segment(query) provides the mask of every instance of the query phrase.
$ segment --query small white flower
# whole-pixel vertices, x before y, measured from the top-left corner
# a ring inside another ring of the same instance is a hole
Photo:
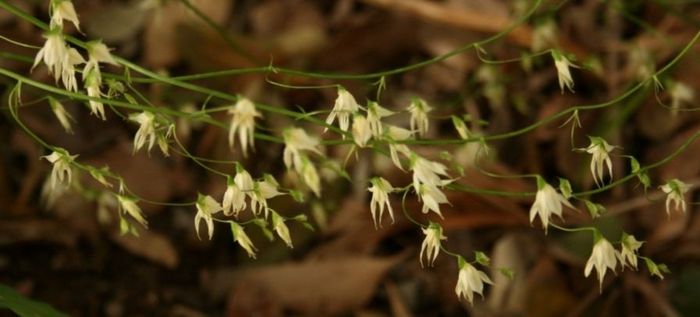
[[[233,215],[237,217],[240,211],[246,208],[245,193],[238,187],[233,178],[229,177],[227,181],[227,188],[224,194],[223,198],[222,207],[224,215],[228,216]]]
[[[368,120],[363,116],[357,113],[354,117],[352,127],[352,133],[354,141],[358,146],[362,148],[366,146],[369,141],[372,137],[372,134]]]
[[[297,171],[303,178],[304,182],[312,191],[318,197],[320,197],[321,188],[320,187],[320,178],[317,170],[313,163],[304,155],[301,160],[302,161],[300,167]]]
[[[264,176],[264,180],[256,182],[251,199],[251,207],[256,215],[263,211],[265,212],[265,217],[266,219],[270,210],[268,207],[267,200],[280,195],[284,195],[278,190],[279,185],[277,181],[271,175],[267,174]]]
[[[383,132],[381,118],[394,114],[395,113],[379,105],[378,103],[372,101],[368,103],[367,118],[370,128],[373,137],[379,138]]]
[[[98,40],[94,40],[86,43],[86,49],[88,53],[88,62],[93,64],[93,66],[99,63],[105,63],[114,65],[118,65],[118,64],[113,57],[110,52],[110,50],[105,44]]]
[[[73,132],[71,124],[71,121],[75,121],[66,110],[62,104],[52,97],[49,96],[48,98],[50,106],[54,114],[66,132],[72,134]]]
[[[585,276],[589,276],[593,268],[596,269],[599,282],[599,286],[602,293],[602,284],[607,268],[614,272],[616,268],[619,255],[610,242],[604,238],[600,236],[600,233],[596,232],[595,237],[595,243],[593,247],[592,253],[586,265],[584,272]]]
[[[289,230],[285,223],[285,219],[278,214],[272,210],[272,225],[275,231],[282,240],[286,243],[288,247],[293,248],[293,246]]]
[[[231,229],[234,239],[247,253],[250,258],[256,258],[255,250],[257,250],[252,243],[250,239],[246,234],[243,227],[235,222],[231,222]]]
[[[540,23],[534,28],[532,36],[532,43],[531,48],[533,52],[538,52],[556,45],[558,41],[557,27],[556,22],[552,19],[548,19],[546,22]]]
[[[130,215],[131,217],[145,227],[149,226],[147,222],[143,215],[141,208],[136,204],[136,200],[125,196],[120,195],[116,195],[117,199],[119,203],[119,208],[122,213]]]
[[[539,216],[544,230],[547,231],[549,222],[552,215],[556,215],[562,217],[563,205],[573,209],[574,208],[568,200],[564,196],[560,194],[550,185],[546,183],[543,179],[538,177],[537,181],[538,189],[535,200],[530,210],[530,222],[534,222],[535,216]]]
[[[53,28],[43,35],[46,40],[43,47],[38,51],[33,64],[32,69],[38,65],[40,61],[43,61],[49,71],[53,76],[55,80],[59,79],[62,73],[62,67],[68,53],[68,48],[60,29]]]
[[[206,196],[199,194],[199,196],[196,203],[197,213],[194,220],[195,229],[198,237],[200,237],[199,230],[199,225],[202,219],[204,220],[207,226],[208,230],[208,234],[210,241],[213,236],[214,230],[213,215],[221,211],[222,211],[222,207],[215,199],[210,196]]]
[[[413,170],[413,185],[415,190],[419,192],[420,184],[425,184],[435,186],[443,186],[444,181],[440,179],[440,175],[447,176],[446,166],[440,163],[428,160],[417,155],[418,154],[413,153],[411,159],[411,167]]]
[[[442,233],[442,228],[437,223],[430,222],[429,227],[421,229],[425,235],[425,237],[422,243],[421,249],[419,257],[422,268],[423,266],[423,257],[425,253],[428,266],[432,266],[439,253],[441,246],[441,240],[445,240],[446,238]]]
[[[79,21],[75,10],[73,4],[70,0],[51,0],[50,7],[50,13],[51,17],[50,24],[51,27],[63,27],[63,20],[71,21],[79,31]]]
[[[636,240],[635,236],[623,233],[621,244],[620,261],[622,267],[627,266],[634,268],[636,271],[638,262],[637,251],[642,245],[645,242]]]
[[[61,68],[61,79],[63,83],[67,90],[75,92],[78,90],[77,81],[75,74],[75,66],[80,64],[85,63],[85,60],[75,48],[69,48],[67,53],[64,57]]]
[[[573,91],[574,83],[569,67],[578,67],[572,64],[565,56],[557,51],[552,51],[552,56],[554,60],[558,76],[560,88],[563,94],[564,87],[568,88],[572,93]]]
[[[442,219],[443,217],[440,210],[439,204],[450,204],[443,192],[435,186],[426,184],[422,184],[419,188],[418,192],[420,200],[423,202],[422,213],[426,214],[430,211],[432,211],[439,215]]]
[[[86,76],[83,72],[84,77],[85,87],[87,91],[87,95],[92,98],[102,98],[103,96],[100,89],[100,81],[98,73],[94,71],[90,71]],[[97,100],[89,100],[88,102],[91,112],[91,114],[95,115],[103,120],[106,120],[105,112],[103,103]]]
[[[410,126],[411,130],[418,132],[419,136],[424,137],[429,127],[429,122],[428,113],[433,109],[422,99],[418,98],[414,98],[410,104],[408,110],[411,115],[410,122]]]
[[[669,94],[671,98],[671,112],[674,116],[678,112],[681,107],[681,104],[692,103],[695,96],[695,92],[692,88],[685,84],[681,82],[673,82],[669,90]]]
[[[612,162],[609,153],[617,147],[609,144],[603,139],[599,137],[590,137],[591,143],[585,150],[587,153],[592,154],[590,169],[593,176],[594,182],[600,186],[603,184],[603,173],[604,175],[603,163],[607,166],[610,177],[612,178]]]
[[[455,288],[455,292],[458,297],[463,297],[471,304],[473,304],[473,294],[476,293],[483,297],[483,291],[484,283],[489,284],[494,284],[484,272],[478,270],[474,266],[467,262],[460,256],[458,259],[460,269],[457,283]]]
[[[300,151],[310,151],[321,154],[320,150],[318,149],[319,141],[317,138],[311,137],[302,129],[298,128],[288,128],[283,131],[283,136],[285,147],[283,154],[283,160],[287,168],[291,168],[293,165],[300,165],[301,157]]]
[[[689,185],[677,179],[669,180],[665,185],[660,186],[663,192],[667,194],[666,203],[666,213],[670,216],[671,204],[673,201],[675,210],[679,210],[685,213],[687,208],[686,203],[684,199],[684,194],[690,189]]]
[[[50,190],[60,190],[59,187],[64,189],[70,187],[72,180],[72,164],[77,155],[70,155],[66,150],[58,148],[48,156],[42,156],[53,165],[52,171],[49,178],[50,186]]]
[[[129,116],[131,120],[139,124],[140,126],[134,137],[134,153],[140,149],[148,142],[148,151],[150,151],[155,143],[156,139],[156,127],[155,116],[153,113],[146,111],[140,113]]]
[[[233,147],[234,143],[235,135],[238,132],[241,145],[243,150],[244,156],[247,156],[248,145],[254,148],[254,139],[255,119],[263,116],[257,111],[253,102],[246,98],[241,97],[235,105],[227,112],[232,115],[232,118],[228,136],[229,146]]]
[[[339,124],[340,129],[347,132],[349,127],[349,120],[351,115],[357,112],[359,108],[358,104],[352,95],[345,88],[338,86],[338,95],[335,101],[334,107],[329,115],[326,120],[326,124],[330,125],[334,122],[336,117],[338,118]],[[328,128],[327,127],[323,130],[326,132]]]
[[[393,225],[395,221],[392,207],[390,203],[388,194],[394,190],[393,186],[388,181],[381,177],[375,177],[370,180],[372,186],[368,188],[368,191],[372,193],[370,208],[371,213],[375,226],[375,230],[378,226],[381,226],[381,220],[385,209],[387,209]],[[377,215],[377,208],[379,212]]]
[[[386,129],[384,136],[385,140],[389,143],[390,156],[392,161],[397,168],[404,170],[398,155],[400,153],[404,155],[405,157],[410,158],[411,154],[410,150],[406,144],[396,143],[399,141],[404,141],[412,138],[412,131],[406,129],[391,125],[387,125],[385,129]]]

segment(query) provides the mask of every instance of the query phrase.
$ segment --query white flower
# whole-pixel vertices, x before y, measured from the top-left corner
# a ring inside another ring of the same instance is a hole
[[[394,114],[394,112],[380,106],[378,103],[372,101],[368,103],[367,118],[370,128],[373,137],[379,138],[383,132],[381,118]]]
[[[390,156],[392,161],[397,168],[403,170],[403,167],[399,158],[398,154],[400,153],[404,155],[405,157],[410,158],[411,152],[406,144],[397,143],[397,141],[402,141],[406,140],[411,139],[412,135],[411,131],[406,129],[391,125],[387,125],[384,137],[389,144]]]
[[[79,31],[79,21],[76,12],[72,3],[70,0],[51,0],[50,7],[50,13],[51,17],[50,26],[63,28],[63,20],[71,21]]]
[[[489,277],[483,272],[478,270],[474,266],[467,262],[460,256],[458,259],[460,269],[457,283],[455,288],[455,292],[458,297],[463,297],[471,304],[473,304],[473,294],[476,293],[483,297],[483,291],[484,283],[493,284]]]
[[[304,182],[312,191],[318,197],[320,197],[321,188],[320,187],[320,178],[317,170],[313,163],[304,155],[301,160],[301,164],[299,169],[297,171],[303,178]]]
[[[119,208],[122,213],[130,215],[131,217],[145,227],[149,226],[147,222],[143,215],[141,208],[136,204],[136,200],[125,196],[120,195],[116,195],[117,199],[119,203]]]
[[[423,255],[425,254],[426,259],[429,266],[432,266],[439,253],[441,246],[441,240],[445,240],[446,238],[442,233],[442,228],[437,223],[430,222],[429,227],[421,229],[425,235],[424,241],[422,243],[421,249],[419,257],[422,268],[423,266]]]
[[[66,150],[58,148],[48,156],[42,156],[53,165],[52,171],[49,178],[50,186],[50,191],[60,191],[61,188],[64,189],[69,187],[72,182],[72,169],[71,165],[77,156],[78,155],[70,155]]]
[[[556,22],[552,19],[548,19],[547,21],[538,24],[533,30],[531,48],[533,52],[538,52],[551,47],[557,44],[558,40],[557,27]]]
[[[617,265],[619,255],[608,240],[600,236],[600,233],[596,232],[595,237],[596,242],[593,247],[592,253],[586,265],[584,273],[587,278],[590,274],[592,269],[596,269],[599,282],[599,286],[602,293],[602,284],[607,268],[614,272]]]
[[[370,180],[372,186],[368,188],[368,191],[372,193],[370,208],[371,214],[376,228],[381,225],[381,220],[385,209],[387,209],[393,225],[395,221],[392,207],[389,200],[388,194],[394,190],[393,186],[388,181],[381,177],[375,177]],[[377,209],[379,210],[379,214],[377,214]]]
[[[415,190],[419,192],[420,184],[425,184],[435,186],[442,186],[444,182],[440,179],[440,175],[447,176],[446,167],[440,163],[431,161],[421,157],[416,154],[412,154],[411,161],[411,167],[413,170],[413,185]]]
[[[637,270],[638,258],[636,254],[638,249],[641,247],[644,242],[642,241],[637,241],[634,236],[623,233],[621,244],[622,248],[620,254],[620,259],[621,265],[624,269],[624,266],[629,266]]]
[[[63,106],[62,104],[52,97],[49,96],[48,98],[50,106],[54,114],[66,132],[71,134],[73,133],[71,125],[71,121],[75,121],[73,119]]]
[[[695,93],[693,89],[687,85],[681,82],[674,82],[670,87],[669,94],[671,98],[671,112],[674,116],[677,113],[683,103],[690,103],[694,100]]]
[[[542,179],[538,177],[537,181],[538,187],[535,200],[530,210],[530,222],[532,223],[536,215],[541,219],[543,229],[547,230],[550,219],[552,215],[556,215],[562,217],[563,205],[573,209],[574,208],[568,200],[562,195],[556,192],[556,190]]]
[[[96,68],[87,73],[83,73],[85,85],[87,91],[87,95],[92,98],[102,98],[102,94],[100,90],[100,84],[99,73],[95,71]],[[102,118],[102,120],[106,120],[105,112],[103,103],[97,100],[89,100],[88,103],[92,114]]]
[[[335,101],[334,107],[329,115],[326,120],[326,124],[331,125],[335,121],[336,115],[339,122],[339,126],[342,131],[347,131],[349,127],[349,120],[351,115],[358,111],[359,106],[353,96],[344,88],[339,86],[338,89],[338,95]],[[328,128],[327,127],[323,130],[326,132]]]
[[[232,114],[232,118],[230,126],[228,138],[229,146],[233,147],[235,134],[238,132],[244,155],[247,156],[248,145],[254,148],[254,138],[255,118],[263,116],[257,111],[253,102],[246,98],[241,97],[235,105],[227,113]]]
[[[105,44],[98,40],[94,40],[86,43],[86,49],[88,53],[88,63],[92,63],[94,67],[98,63],[105,63],[115,65],[119,65],[114,59],[110,52],[110,50]]]
[[[408,108],[411,115],[410,122],[410,126],[411,130],[418,132],[419,136],[424,137],[429,127],[429,123],[428,114],[432,109],[423,99],[418,98],[414,98]]]
[[[145,111],[138,114],[131,115],[129,119],[139,124],[140,126],[134,137],[134,152],[135,152],[142,148],[148,140],[148,151],[150,151],[155,143],[156,139],[155,120],[155,116],[152,112]]]
[[[256,258],[255,250],[257,250],[252,243],[250,239],[246,234],[243,227],[235,222],[231,222],[231,229],[234,239],[247,253],[250,258]]]
[[[68,53],[68,48],[60,29],[53,28],[42,36],[47,39],[43,47],[38,51],[33,64],[32,69],[37,66],[40,61],[43,61],[49,71],[53,76],[55,80],[59,79],[62,73],[62,67]]]
[[[574,82],[572,76],[570,72],[569,67],[577,67],[570,62],[565,56],[557,51],[552,51],[552,56],[554,60],[558,76],[560,88],[563,94],[564,87],[568,88],[573,93]]]
[[[439,204],[449,203],[444,193],[434,185],[422,184],[419,188],[418,192],[420,200],[423,202],[422,213],[426,214],[430,211],[432,211],[439,215],[442,219],[443,217],[440,210]]]
[[[593,176],[594,182],[600,186],[603,182],[603,173],[604,175],[603,163],[607,166],[610,177],[612,178],[612,162],[609,153],[617,147],[609,144],[603,139],[599,137],[589,137],[592,143],[585,149],[587,153],[592,154],[590,169]]]
[[[224,215],[228,216],[233,215],[237,217],[240,211],[246,208],[245,193],[238,187],[233,178],[229,177],[227,181],[227,189],[224,194],[223,199],[223,203],[222,207]]]
[[[266,174],[263,181],[256,181],[253,192],[251,196],[251,207],[256,215],[263,211],[265,212],[265,218],[267,218],[269,210],[267,202],[268,198],[269,199],[283,194],[278,191],[279,184],[270,174]]]
[[[369,140],[372,138],[372,134],[368,120],[363,116],[357,113],[354,117],[352,127],[352,133],[354,141],[358,146],[362,148],[366,146]]]
[[[275,231],[282,240],[286,243],[288,247],[293,248],[293,246],[289,230],[285,223],[285,219],[275,212],[273,210],[272,215],[272,225]]]
[[[319,141],[317,138],[311,137],[302,129],[298,128],[288,128],[283,131],[283,136],[285,147],[283,154],[283,160],[287,168],[291,168],[293,165],[300,165],[301,161],[301,155],[300,151],[305,150],[312,151],[316,153],[321,154],[320,150],[318,149]]]
[[[667,194],[666,203],[666,211],[668,215],[670,215],[671,205],[672,202],[675,203],[674,208],[683,212],[686,212],[686,203],[684,199],[684,195],[690,188],[690,186],[683,182],[677,179],[669,180],[665,185],[660,186],[663,192]]]
[[[75,92],[78,90],[77,81],[75,74],[75,66],[80,64],[85,63],[85,60],[75,48],[68,48],[68,52],[64,57],[61,67],[61,79],[63,83],[67,90]]]
[[[194,220],[195,229],[198,237],[200,237],[199,230],[199,225],[202,219],[204,220],[207,226],[208,230],[208,234],[210,241],[213,236],[214,230],[214,226],[213,219],[212,215],[222,211],[222,207],[215,199],[210,196],[206,196],[199,194],[199,196],[196,203],[197,213]]]

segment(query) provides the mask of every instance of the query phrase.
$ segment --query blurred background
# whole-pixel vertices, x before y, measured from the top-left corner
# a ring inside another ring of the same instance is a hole
[[[672,161],[649,172],[652,185],[646,192],[636,178],[590,198],[608,209],[602,217],[592,220],[583,204],[564,213],[566,226],[595,225],[613,242],[625,231],[646,242],[640,252],[671,269],[663,280],[650,276],[645,267],[608,274],[600,292],[596,278],[584,278],[583,269],[592,247],[591,235],[550,231],[547,235],[527,218],[534,196],[503,196],[448,192],[449,205],[442,206],[445,219],[422,217],[417,199],[408,197],[406,209],[422,221],[439,221],[445,229],[447,248],[469,257],[478,249],[491,256],[494,285],[486,288],[483,301],[478,295],[473,306],[459,301],[454,292],[458,270],[453,258],[441,255],[432,268],[421,268],[418,258],[423,233],[400,215],[401,197],[392,197],[398,222],[375,230],[370,214],[367,179],[381,175],[397,187],[410,183],[410,175],[393,167],[387,157],[364,150],[344,167],[353,182],[323,168],[323,197],[300,204],[285,196],[271,201],[272,207],[283,215],[307,214],[316,230],[312,232],[297,224],[290,224],[294,250],[279,241],[269,242],[258,230],[247,230],[260,253],[253,261],[233,241],[225,226],[219,227],[212,241],[198,239],[193,227],[195,208],[142,204],[150,225],[138,237],[120,235],[114,211],[99,211],[96,202],[74,193],[63,196],[49,208],[40,202],[41,188],[51,166],[39,157],[48,153],[16,126],[6,107],[12,79],[1,77],[3,115],[0,124],[0,281],[27,296],[45,302],[72,316],[570,316],[696,316],[700,314],[700,220],[692,203],[686,212],[665,213],[663,193],[657,187],[676,177],[690,184],[700,184],[700,143],[692,143]],[[309,71],[361,74],[391,69],[427,60],[496,34],[525,15],[536,2],[500,0],[267,0],[150,0],[140,1],[74,0],[83,34],[68,27],[66,31],[81,39],[101,38],[116,54],[162,74],[178,76],[219,70],[271,65]],[[499,64],[485,63],[471,50],[418,69],[386,77],[379,103],[392,110],[404,110],[414,95],[426,99],[434,109],[427,139],[458,138],[448,116],[468,114],[475,123],[471,131],[488,135],[517,130],[568,107],[612,101],[673,59],[700,28],[700,7],[692,1],[651,0],[599,1],[543,1],[529,20],[484,48],[486,60],[507,60],[554,47],[576,56],[575,93],[561,90],[550,54]],[[199,192],[221,197],[226,181],[176,153],[166,158],[157,151],[132,153],[132,138],[137,127],[108,112],[106,123],[90,115],[83,103],[61,100],[76,121],[73,134],[66,134],[45,102],[30,103],[43,97],[41,90],[24,89],[21,119],[42,139],[80,155],[78,160],[97,166],[109,165],[139,196],[158,202],[191,202]],[[698,50],[695,45],[678,64],[658,78],[667,89],[657,92],[651,84],[603,109],[579,113],[582,126],[573,137],[574,147],[587,147],[589,135],[600,136],[620,148],[613,153],[614,180],[630,173],[629,160],[621,155],[634,155],[644,166],[668,156],[700,128],[693,90],[700,86]],[[475,165],[474,146],[412,146],[415,151],[435,159],[452,154],[450,175],[457,177],[463,167],[462,184],[491,190],[533,192],[537,189],[532,179],[491,177],[479,169],[505,175],[538,173],[555,185],[559,176],[570,180],[576,192],[596,188],[589,171],[590,156],[572,150],[570,126],[558,119],[523,135],[488,144],[492,150]],[[343,84],[362,105],[377,97],[377,79],[337,80],[259,73],[198,80],[194,83],[279,107],[306,111],[331,110],[336,89],[288,89],[270,82],[299,86]],[[253,176],[269,173],[285,181],[281,144],[257,140],[255,153],[247,158],[226,144],[227,131],[213,126],[192,124],[178,136],[194,155],[219,160],[240,160]],[[208,96],[162,84],[138,84],[133,86],[154,105],[192,111],[201,108]],[[0,66],[46,83],[53,81],[43,65],[29,72],[36,51],[0,40]],[[34,45],[43,45],[40,29],[0,9],[0,35]],[[304,124],[270,113],[263,113],[262,130],[277,135],[286,126]],[[48,1],[6,1],[48,22]],[[331,146],[325,152],[342,164],[351,147]],[[407,126],[407,113],[388,118],[392,124]],[[691,91],[680,97],[671,91],[680,83]],[[500,275],[497,268],[511,268],[515,274],[512,280]],[[233,165],[210,164],[220,170],[234,173]],[[108,66],[105,71],[123,75],[124,68]],[[220,112],[213,118],[228,123],[229,115]],[[304,126],[310,133],[321,134],[321,127]],[[207,107],[227,105],[213,97]],[[329,131],[323,139],[339,139]],[[85,186],[95,185],[83,174]],[[30,63],[12,57],[26,55]]]

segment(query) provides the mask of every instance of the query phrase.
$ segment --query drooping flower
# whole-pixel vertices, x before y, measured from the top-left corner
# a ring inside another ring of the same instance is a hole
[[[148,151],[150,151],[155,143],[156,139],[156,125],[155,116],[153,113],[146,111],[140,113],[131,115],[129,119],[139,124],[140,126],[134,137],[134,153],[140,149],[148,142]]]
[[[398,143],[400,141],[404,141],[412,138],[412,132],[406,129],[391,125],[386,125],[386,131],[384,135],[385,140],[389,143],[390,156],[392,161],[397,168],[404,170],[398,155],[400,153],[404,155],[405,157],[410,158],[411,154],[410,150],[406,144]]]
[[[456,116],[451,116],[452,122],[460,137],[460,138],[464,140],[469,139],[471,133],[463,119],[460,118]]]
[[[59,187],[64,188],[70,187],[72,180],[72,164],[77,155],[71,155],[64,149],[56,148],[54,152],[47,156],[42,156],[53,165],[52,171],[49,177],[50,187],[50,191],[59,190]]]
[[[372,186],[368,188],[368,191],[372,193],[372,196],[370,204],[370,209],[373,220],[374,221],[375,229],[379,226],[381,226],[381,220],[385,209],[387,209],[393,225],[395,221],[392,207],[390,203],[388,194],[394,190],[393,186],[388,181],[381,177],[375,177],[370,180]],[[377,215],[377,209],[379,212]]]
[[[594,182],[600,186],[603,184],[603,173],[604,175],[603,163],[607,166],[610,177],[612,178],[612,162],[609,153],[617,147],[609,144],[603,139],[599,137],[589,137],[592,143],[584,150],[588,153],[593,155],[592,156],[590,167]]]
[[[339,122],[339,126],[341,130],[347,132],[349,127],[350,127],[349,122],[350,116],[357,112],[359,108],[358,104],[352,95],[343,87],[339,86],[338,89],[338,95],[335,101],[334,107],[329,115],[326,120],[326,124],[330,125],[334,122],[337,116]],[[324,128],[324,132],[326,132],[328,128]]]
[[[245,232],[243,227],[235,222],[231,222],[231,229],[234,240],[245,250],[250,258],[256,258],[255,250],[257,250],[252,243],[252,242]]]
[[[137,204],[135,199],[121,195],[116,195],[117,199],[119,203],[119,208],[121,212],[130,216],[135,220],[145,227],[147,227],[148,223],[144,217],[141,208]]]
[[[695,96],[695,92],[692,88],[685,84],[677,81],[673,82],[669,89],[669,94],[671,98],[671,112],[674,116],[680,109],[682,104],[687,103],[691,103]]]
[[[293,248],[293,246],[289,230],[285,223],[285,219],[278,214],[272,210],[272,225],[275,231],[282,240],[286,243],[288,247]]]
[[[554,60],[556,69],[557,71],[560,88],[563,94],[564,86],[572,92],[573,92],[574,83],[569,67],[577,67],[569,61],[566,56],[558,51],[554,50],[552,52],[552,56]]]
[[[69,51],[60,29],[56,28],[53,28],[43,35],[46,40],[43,47],[38,51],[33,64],[32,69],[38,65],[40,61],[43,61],[49,71],[53,76],[55,80],[58,80],[62,74],[62,69],[64,61],[67,57]]]
[[[422,202],[423,202],[422,213],[426,214],[430,211],[432,211],[442,218],[444,218],[441,213],[439,204],[449,203],[444,193],[434,185],[425,184],[421,184],[418,191],[419,197]]]
[[[293,165],[301,165],[301,151],[310,151],[321,154],[320,150],[318,149],[319,141],[318,139],[310,136],[301,128],[288,128],[283,131],[283,136],[285,147],[283,154],[283,160],[287,168],[291,168]]]
[[[550,48],[557,44],[558,40],[558,32],[556,23],[553,19],[549,19],[544,22],[536,25],[533,31],[532,41],[531,48],[533,52],[538,52],[548,48]]]
[[[68,52],[64,57],[61,68],[61,79],[63,84],[67,90],[75,92],[78,90],[77,81],[75,74],[75,66],[80,64],[85,63],[85,60],[75,48],[68,48]]]
[[[441,245],[441,240],[445,240],[447,238],[442,234],[442,229],[440,225],[432,222],[430,222],[428,227],[421,229],[425,235],[424,241],[423,240],[419,257],[422,268],[423,266],[423,258],[425,253],[426,258],[428,266],[432,266],[439,253]]]
[[[228,136],[229,146],[233,147],[234,143],[235,135],[238,132],[241,145],[243,150],[244,156],[247,156],[247,152],[248,146],[254,147],[254,138],[255,118],[262,117],[262,114],[257,111],[253,102],[246,98],[241,97],[235,105],[227,112],[232,115],[232,118]]]
[[[79,31],[79,21],[75,10],[73,4],[70,0],[51,0],[49,8],[50,8],[50,14],[51,18],[50,23],[51,28],[56,27],[63,28],[63,19],[72,22]]]
[[[689,185],[677,179],[669,180],[666,184],[660,186],[663,192],[667,194],[666,203],[666,213],[670,216],[671,204],[673,201],[675,210],[679,210],[685,213],[687,208],[684,198],[684,194],[690,189]]]
[[[562,217],[563,208],[562,205],[566,206],[573,209],[573,205],[562,195],[558,193],[552,186],[545,182],[542,178],[538,177],[537,182],[538,189],[535,200],[530,210],[530,222],[534,222],[535,216],[539,216],[544,230],[547,231],[550,219],[552,215],[556,215]]]
[[[458,297],[463,297],[471,304],[473,304],[473,294],[476,293],[483,297],[483,291],[484,283],[489,284],[493,284],[489,277],[483,272],[477,269],[471,264],[467,262],[460,256],[458,258],[458,265],[460,269],[457,283],[455,288],[455,292]]]
[[[224,215],[228,216],[233,215],[237,217],[240,211],[246,208],[245,194],[238,186],[235,182],[233,178],[228,177],[227,182],[227,188],[224,194],[222,204],[222,208]]]
[[[628,266],[636,270],[638,262],[637,252],[644,242],[636,240],[635,236],[624,233],[623,234],[621,241],[620,263],[622,267]]]
[[[367,118],[372,136],[376,138],[379,138],[383,132],[381,118],[389,116],[395,113],[381,106],[376,102],[370,101],[368,104],[367,114]]]
[[[251,195],[251,208],[257,216],[261,210],[265,212],[265,217],[266,219],[270,210],[267,203],[267,200],[280,195],[284,195],[278,190],[279,185],[272,175],[266,174],[265,173],[263,181],[257,181],[254,186],[253,195]]]
[[[198,194],[198,198],[196,203],[197,213],[194,220],[195,229],[198,237],[200,237],[199,230],[199,225],[202,219],[204,220],[207,226],[209,239],[213,237],[214,230],[213,215],[221,211],[222,211],[222,206],[213,198],[211,196]]]
[[[428,160],[412,152],[410,168],[413,169],[413,185],[415,190],[418,191],[420,187],[420,184],[425,184],[435,186],[442,186],[444,181],[440,179],[440,175],[447,176],[446,166],[440,163]]]
[[[589,276],[593,268],[596,268],[600,291],[602,292],[602,283],[607,270],[609,269],[614,272],[617,266],[617,261],[620,256],[609,241],[602,237],[599,232],[596,231],[594,239],[594,244],[591,256],[589,258],[585,267],[584,273],[587,278]]]
[[[417,132],[419,136],[424,137],[429,127],[429,121],[428,114],[432,109],[425,100],[418,98],[414,98],[409,105],[408,110],[411,115],[410,122],[410,129]]]
[[[352,128],[352,133],[355,144],[360,147],[364,148],[372,137],[372,134],[368,120],[363,116],[359,114],[356,114],[353,119]]]
[[[318,197],[320,197],[321,190],[320,183],[320,179],[317,168],[314,165],[308,158],[306,155],[303,155],[301,159],[301,163],[297,173],[302,176],[304,182],[312,191]]]
[[[63,105],[54,98],[49,96],[48,98],[49,104],[54,114],[66,132],[72,134],[73,132],[71,124],[71,121],[75,121],[66,110]]]
[[[87,91],[87,95],[92,98],[102,98],[102,94],[100,88],[100,82],[99,73],[95,70],[98,68],[93,68],[92,70],[86,73],[83,73],[85,87]],[[95,115],[103,120],[106,120],[105,112],[103,103],[98,100],[94,100],[90,99],[88,102],[91,112],[91,114]]]
[[[90,64],[90,68],[95,67],[100,63],[105,63],[115,65],[119,65],[111,54],[109,49],[106,45],[99,40],[94,40],[86,43],[86,49],[88,53],[88,60],[87,64]],[[86,70],[89,70],[88,66],[86,64]]]

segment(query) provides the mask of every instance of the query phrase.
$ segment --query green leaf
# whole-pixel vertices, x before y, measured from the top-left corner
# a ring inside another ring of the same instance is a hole
[[[570,182],[566,179],[562,178],[559,178],[559,188],[563,196],[567,199],[569,199],[572,195],[572,190]]]
[[[304,197],[303,193],[297,190],[290,190],[289,193],[296,202],[303,203],[304,201]]]
[[[639,172],[641,167],[640,164],[636,158],[632,157],[630,157],[631,172],[634,173],[635,173]]]
[[[35,317],[39,316],[44,317],[68,317],[68,315],[57,311],[52,307],[46,303],[35,301],[25,297],[10,287],[0,284],[0,308],[5,308],[10,310],[21,317]]]

